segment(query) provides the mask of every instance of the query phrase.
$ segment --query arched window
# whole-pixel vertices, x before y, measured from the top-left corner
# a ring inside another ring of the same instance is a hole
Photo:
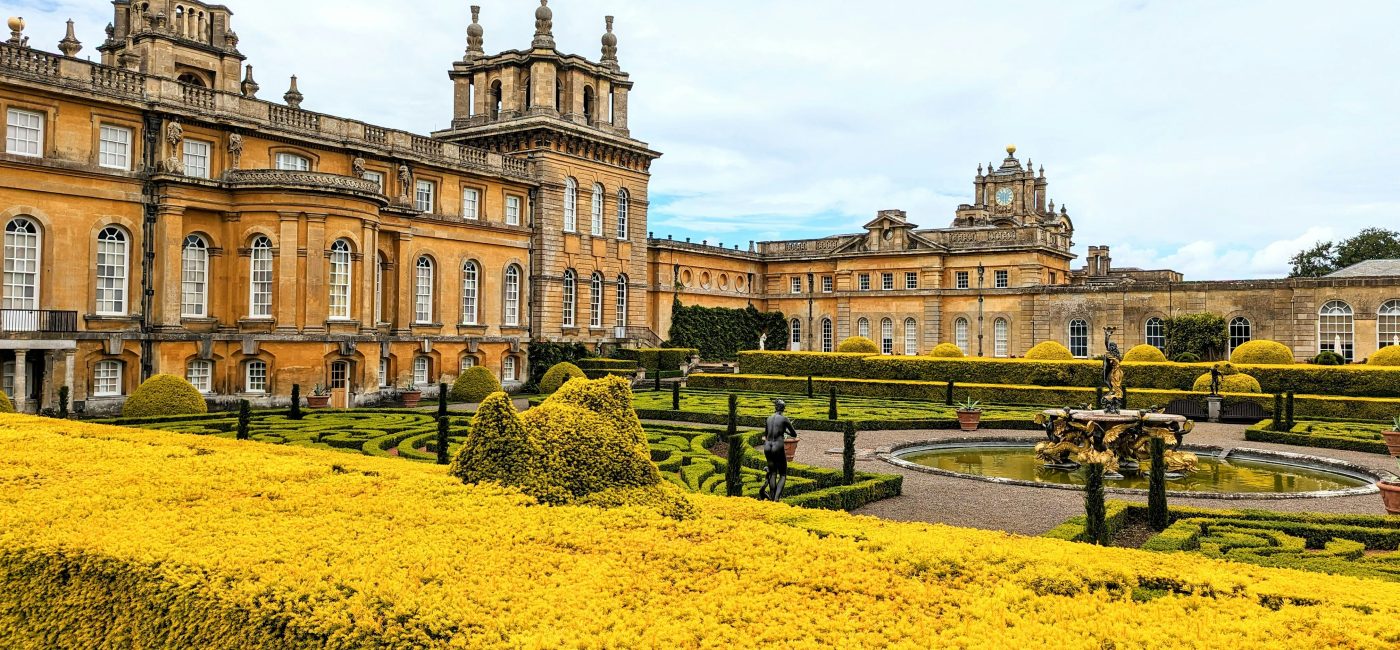
[[[576,327],[576,320],[575,316],[577,303],[576,274],[572,269],[567,269],[563,277],[563,292],[562,315],[563,326],[569,328]]]
[[[1073,356],[1077,358],[1087,358],[1089,355],[1089,330],[1087,322],[1083,320],[1077,319],[1070,322],[1069,327],[1069,348]]]
[[[822,334],[822,352],[833,352],[834,348],[833,341],[833,324],[831,319],[827,318],[823,318],[821,322]]]
[[[626,328],[628,321],[628,277],[624,274],[620,274],[617,279],[616,290],[617,293],[616,298],[615,325],[619,329]]]
[[[1400,346],[1400,299],[1386,301],[1378,310],[1378,349],[1389,346]]]
[[[350,245],[344,238],[334,242],[331,247],[329,261],[330,270],[329,275],[329,318],[334,319],[349,319],[351,315],[351,252]]]
[[[993,323],[994,345],[994,357],[1003,358],[1009,356],[1009,324],[1007,320],[1003,318],[996,318]]]
[[[908,356],[914,356],[918,354],[917,327],[917,322],[913,317],[904,319],[904,354]]]
[[[181,315],[187,317],[207,317],[208,261],[208,246],[205,240],[197,235],[190,235],[185,239],[182,255],[182,298]]]
[[[591,234],[594,236],[603,236],[604,232],[603,223],[604,188],[601,184],[595,183],[592,188],[591,203]]]
[[[868,319],[862,316],[857,322],[857,336],[869,338],[871,334],[870,327],[870,323]]]
[[[104,360],[95,364],[93,372],[93,397],[107,397],[118,396],[122,394],[122,376],[123,366],[122,362],[115,360]]]
[[[1229,349],[1232,351],[1237,348],[1252,340],[1252,325],[1249,319],[1242,317],[1235,317],[1230,321],[1228,329],[1229,341]]]
[[[101,315],[124,315],[126,311],[128,252],[128,243],[126,234],[122,229],[115,227],[106,227],[98,234],[97,243],[96,276],[97,280],[96,295],[96,312]]]
[[[564,204],[564,230],[567,232],[576,232],[577,228],[577,199],[578,187],[577,182],[574,178],[570,177],[565,179]]]
[[[627,240],[629,237],[629,228],[630,196],[626,189],[619,189],[617,199],[617,238],[621,240]]]
[[[479,273],[479,267],[475,261],[469,260],[463,263],[462,278],[462,323],[472,325],[477,324],[479,311],[478,307]]]
[[[32,219],[20,217],[11,220],[6,224],[4,242],[4,288],[3,305],[4,309],[33,310],[38,308],[41,253],[40,229]]]
[[[426,256],[420,256],[416,262],[415,275],[415,323],[428,324],[433,322],[434,265],[432,260]]]
[[[970,353],[969,332],[969,321],[965,318],[960,317],[954,320],[954,344],[965,354]]]
[[[245,366],[245,377],[244,392],[261,394],[267,392],[267,363],[261,360],[250,360]]]
[[[503,99],[501,82],[498,80],[492,83],[490,90],[490,99],[491,103],[490,116],[492,120],[499,119],[502,109],[502,103]]]
[[[802,335],[801,321],[797,318],[792,318],[789,323],[790,329],[789,333],[790,347],[792,351],[801,351]]]
[[[1146,344],[1165,351],[1166,347],[1165,324],[1162,318],[1152,317],[1146,321],[1145,328]]]
[[[430,384],[431,360],[425,356],[419,356],[414,358],[413,373],[413,383],[420,386]]]
[[[527,110],[533,107],[533,90],[530,77],[526,75],[523,79],[524,100],[523,104]]]
[[[254,318],[268,318],[272,317],[273,269],[273,255],[271,240],[265,236],[256,236],[251,243],[250,254],[249,317]]]
[[[555,103],[554,105],[556,109],[562,111],[563,107],[563,86],[562,81],[556,80],[555,97]]]
[[[189,362],[187,366],[186,380],[202,393],[208,393],[212,392],[212,378],[213,362],[209,360],[197,359]]]
[[[885,355],[892,355],[894,346],[893,335],[893,321],[889,318],[884,318],[881,322],[881,352]]]
[[[594,328],[602,328],[603,317],[602,313],[604,296],[603,278],[600,273],[595,272],[591,277],[590,288],[590,326]]]
[[[1335,300],[1325,304],[1319,311],[1318,338],[1319,352],[1330,351],[1339,354],[1349,363],[1354,360],[1354,312],[1350,305],[1343,301]]]
[[[520,322],[521,270],[519,266],[512,264],[505,270],[504,285],[504,326],[518,326]]]

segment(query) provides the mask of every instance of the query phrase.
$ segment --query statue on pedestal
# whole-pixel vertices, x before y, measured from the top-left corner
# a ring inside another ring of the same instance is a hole
[[[1112,327],[1105,327],[1105,349],[1102,380],[1105,393],[1101,407],[1106,413],[1113,414],[1118,413],[1124,399],[1122,362],[1123,356],[1116,343],[1111,340],[1116,328]]]
[[[787,474],[787,460],[785,446],[785,437],[797,438],[798,434],[788,418],[784,415],[785,402],[780,399],[774,401],[775,412],[767,419],[765,427],[763,450],[767,463],[767,470],[764,483],[760,490],[759,500],[779,501],[784,488]]]

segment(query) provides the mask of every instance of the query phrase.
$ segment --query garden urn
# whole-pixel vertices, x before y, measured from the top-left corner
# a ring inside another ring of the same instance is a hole
[[[1400,482],[1379,481],[1376,485],[1380,490],[1383,502],[1389,515],[1400,515]]]
[[[800,438],[784,438],[784,450],[787,461],[791,462],[794,460],[797,449],[800,442]]]
[[[960,428],[964,431],[975,431],[979,428],[981,413],[980,409],[958,409],[957,412]]]
[[[405,390],[400,392],[400,400],[405,408],[413,408],[417,407],[421,400],[422,396],[422,391],[415,389],[410,390]]]
[[[1382,435],[1389,452],[1393,456],[1400,458],[1400,430],[1392,430],[1390,431],[1383,431]]]
[[[318,409],[327,407],[330,399],[330,395],[320,395],[312,394],[305,397],[308,408]]]

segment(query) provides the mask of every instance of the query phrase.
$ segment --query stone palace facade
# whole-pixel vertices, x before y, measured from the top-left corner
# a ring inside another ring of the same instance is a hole
[[[263,99],[226,7],[187,0],[116,0],[98,62],[77,58],[83,47],[70,28],[55,54],[31,47],[21,19],[9,20],[10,39],[0,43],[0,109],[6,116],[6,141],[0,156],[0,224],[4,229],[0,351],[0,387],[27,411],[54,407],[60,385],[70,387],[75,406],[88,413],[112,412],[143,379],[157,372],[184,375],[214,401],[284,402],[293,384],[324,386],[337,406],[372,403],[391,387],[434,385],[471,365],[486,365],[511,387],[526,380],[531,342],[578,342],[597,347],[658,344],[669,329],[671,302],[781,310],[790,316],[789,347],[824,351],[849,334],[868,334],[893,354],[918,353],[946,340],[983,356],[1019,355],[1039,340],[1057,339],[1086,356],[1097,352],[1099,327],[1118,325],[1131,343],[1158,341],[1161,317],[1209,309],[1228,316],[1235,340],[1268,336],[1292,345],[1302,357],[1333,346],[1357,359],[1400,332],[1400,278],[1189,283],[1173,272],[1112,268],[1108,249],[1091,247],[1087,268],[1071,269],[1074,228],[1067,211],[1047,199],[1047,179],[1009,153],[1001,165],[977,171],[973,203],[960,207],[950,228],[921,230],[898,210],[883,211],[858,234],[809,240],[756,243],[743,250],[654,238],[647,229],[649,167],[660,155],[628,129],[629,74],[621,70],[611,16],[606,19],[599,60],[559,52],[553,37],[553,13],[544,0],[535,10],[535,34],[529,48],[488,55],[475,7],[465,53],[447,73],[455,91],[451,128],[426,136],[306,110],[294,77],[279,102]]]

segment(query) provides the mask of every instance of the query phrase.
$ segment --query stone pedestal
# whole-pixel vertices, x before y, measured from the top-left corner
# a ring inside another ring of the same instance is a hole
[[[1219,396],[1207,396],[1207,414],[1209,422],[1220,422],[1223,398]]]

